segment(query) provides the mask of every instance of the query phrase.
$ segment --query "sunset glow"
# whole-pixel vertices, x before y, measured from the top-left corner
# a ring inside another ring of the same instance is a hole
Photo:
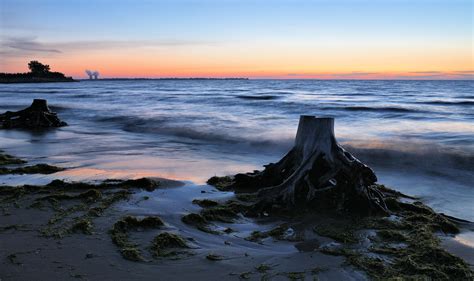
[[[473,79],[474,71],[471,1],[348,1],[276,1],[270,4],[260,1],[97,1],[92,5],[84,5],[84,1],[16,1],[6,0],[1,3],[1,47],[0,72],[25,72],[27,61],[34,59],[46,62],[54,69],[76,78],[85,78],[84,69],[98,69],[103,77],[239,77],[297,79],[303,78],[332,79]],[[88,20],[84,21],[82,17],[87,15]]]

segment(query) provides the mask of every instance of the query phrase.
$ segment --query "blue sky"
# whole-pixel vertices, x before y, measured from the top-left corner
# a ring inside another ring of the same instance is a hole
[[[186,52],[195,56],[185,56],[195,65],[206,66],[206,57],[211,68],[217,64],[208,57],[218,53],[217,59],[226,61],[242,72],[266,71],[271,75],[282,75],[290,70],[298,72],[297,63],[303,64],[300,72],[311,74],[311,65],[304,63],[304,56],[288,55],[292,53],[305,54],[310,62],[322,61],[314,54],[321,50],[325,57],[334,56],[334,67],[329,67],[330,61],[323,60],[325,65],[315,65],[313,73],[334,72],[357,72],[370,71],[393,72],[414,71],[414,66],[409,63],[409,57],[415,59],[426,50],[426,59],[419,62],[418,71],[473,71],[473,1],[455,0],[437,1],[417,0],[407,1],[399,0],[291,1],[241,0],[201,1],[101,0],[95,1],[73,0],[1,0],[0,41],[4,57],[0,66],[8,70],[19,69],[26,58],[35,56],[64,65],[68,57],[82,55],[94,59],[99,51],[116,54],[115,59],[121,56],[137,56],[136,64],[144,62],[139,48],[147,48],[147,55],[152,56],[154,47],[157,55],[163,56],[163,48],[168,56],[182,56]],[[344,66],[337,58],[342,56],[348,60],[352,51],[354,61],[367,61],[367,69],[363,69],[362,63]],[[385,57],[381,54],[372,59],[369,54],[383,52],[390,63],[385,69],[380,59]],[[406,70],[394,60],[406,58]],[[254,58],[254,63],[239,64],[234,62]],[[280,65],[268,62],[281,57],[285,58]],[[443,57],[443,63],[436,63],[436,57]],[[258,59],[262,56],[268,56],[268,61]],[[187,67],[180,62],[180,70]],[[452,62],[445,59],[452,56]],[[172,72],[168,65],[167,71]]]

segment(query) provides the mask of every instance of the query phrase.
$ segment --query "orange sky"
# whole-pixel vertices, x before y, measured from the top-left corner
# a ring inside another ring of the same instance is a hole
[[[426,78],[471,78],[474,73],[472,50],[462,46],[451,48],[407,48],[384,46],[353,48],[349,51],[334,46],[318,48],[283,46],[269,48],[258,46],[209,46],[189,48],[159,48],[155,47],[143,48],[129,48],[109,50],[73,50],[67,54],[63,53],[54,54],[50,53],[32,56],[28,59],[20,58],[7,59],[1,69],[10,72],[26,72],[29,59],[37,59],[52,66],[53,70],[63,72],[67,75],[77,78],[85,77],[84,69],[98,70],[102,77],[239,77],[262,78],[284,78],[288,79],[305,78],[338,79],[344,78],[359,79]]]
[[[423,0],[401,1],[393,0],[375,1],[353,0],[315,1],[293,0],[276,0],[270,5],[268,1],[245,0],[240,1],[186,0],[135,1],[115,0],[115,5],[110,5],[109,1],[98,0],[92,5],[79,5],[73,1],[47,0],[35,0],[35,6],[27,0],[3,0],[0,5],[0,72],[26,72],[28,61],[34,59],[50,65],[52,69],[77,78],[85,78],[85,69],[98,70],[102,77],[248,77],[252,78],[395,79],[474,79],[474,60],[472,16],[473,0],[427,1]]]

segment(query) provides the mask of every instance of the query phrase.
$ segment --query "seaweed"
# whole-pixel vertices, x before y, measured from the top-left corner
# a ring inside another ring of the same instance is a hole
[[[110,231],[110,235],[113,242],[115,244],[119,247],[121,253],[124,258],[133,261],[142,261],[144,260],[138,247],[130,241],[129,236],[129,232],[141,228],[143,229],[158,228],[164,225],[163,221],[157,216],[147,217],[140,219],[130,216],[126,216],[119,220],[115,223]]]
[[[218,221],[226,223],[232,223],[238,216],[236,212],[231,208],[227,206],[216,206],[218,207],[208,208],[201,211],[201,215],[208,221]]]
[[[200,214],[190,213],[191,214],[184,215],[181,219],[183,223],[196,227],[199,230],[207,233],[214,234],[218,234],[220,233],[211,229],[210,229],[209,225],[210,223],[202,216]]]
[[[270,267],[272,266],[265,264],[261,264],[256,267],[255,268],[258,272],[263,273],[264,273],[272,268]]]
[[[211,253],[207,255],[206,254],[206,259],[213,261],[217,261],[225,259],[224,258],[223,256]]]
[[[0,151],[0,166],[10,165],[15,164],[23,164],[27,162],[23,160],[15,157],[8,154],[5,154]]]
[[[91,221],[91,220],[82,218],[84,219],[80,219],[75,222],[74,223],[70,229],[70,233],[71,232],[75,233],[80,232],[84,234],[92,234],[93,225]]]
[[[65,170],[65,169],[60,167],[48,165],[49,164],[35,164],[37,165],[14,168],[7,168],[1,167],[0,170],[0,175],[7,174],[50,174]]]
[[[160,182],[149,178],[138,178],[140,179],[122,180],[114,180],[108,179],[103,181],[99,184],[92,184],[80,182],[64,182],[66,181],[56,179],[47,184],[48,187],[53,187],[66,189],[70,190],[75,189],[92,189],[96,188],[103,189],[127,189],[136,188],[143,189],[148,191],[152,191],[160,186]]]
[[[455,233],[459,231],[456,225],[441,215],[436,213],[428,207],[418,202],[412,203],[406,203],[398,202],[400,222],[396,222],[376,217],[366,218],[365,223],[361,223],[357,228],[361,229],[368,226],[377,230],[377,237],[376,244],[370,247],[369,251],[386,257],[387,259],[371,256],[359,251],[351,250],[343,246],[336,248],[323,248],[319,250],[325,254],[346,256],[348,263],[364,271],[372,278],[376,280],[385,280],[390,278],[409,279],[422,279],[445,280],[451,279],[460,280],[471,280],[474,276],[468,265],[461,259],[440,248],[439,238],[435,235],[436,231],[443,231],[447,233]],[[392,246],[393,242],[401,243],[405,246]],[[358,224],[353,224],[355,232]]]
[[[207,184],[208,184],[215,187],[217,189],[221,191],[223,191],[230,190],[231,186],[234,182],[232,177],[226,176],[222,177],[214,176],[209,179],[208,178]]]
[[[176,234],[167,232],[163,232],[156,236],[153,240],[151,244],[150,250],[154,257],[165,257],[174,256],[183,253],[183,251],[178,249],[189,248],[187,244],[183,238]]]
[[[290,280],[304,280],[306,275],[306,272],[285,272],[287,273],[283,273],[280,275],[284,275]]]
[[[121,187],[131,187],[140,188],[148,191],[152,191],[159,187],[160,186],[160,182],[149,178],[140,178],[138,179],[133,179],[120,182],[117,184]]]
[[[73,195],[71,194],[66,194],[63,192],[45,196],[37,199],[38,200],[49,200],[53,199],[58,200],[69,200],[78,199],[95,200],[101,197],[102,197],[102,195],[100,191],[96,189],[90,189],[86,191],[85,192]]]
[[[138,262],[143,261],[145,260],[142,255],[140,251],[140,250],[135,247],[125,247],[120,250],[122,256],[126,259],[132,261]]]
[[[272,237],[279,240],[283,240],[284,238],[284,234],[288,228],[288,224],[283,224],[268,231],[263,232],[259,231],[253,231],[250,235],[249,237],[245,238],[246,240],[254,242],[257,242],[263,239],[270,237]]]
[[[356,218],[351,218],[349,219],[335,219],[316,225],[312,230],[319,235],[331,238],[339,242],[349,244],[353,244],[359,241],[356,235],[356,231],[359,226],[359,220]]]
[[[406,241],[407,239],[406,235],[402,233],[403,232],[396,230],[385,229],[377,231],[377,235],[383,240],[388,241]]]
[[[219,205],[219,203],[215,201],[207,199],[201,199],[203,200],[196,199],[191,202],[194,204],[196,204],[201,207],[204,208],[214,207]]]

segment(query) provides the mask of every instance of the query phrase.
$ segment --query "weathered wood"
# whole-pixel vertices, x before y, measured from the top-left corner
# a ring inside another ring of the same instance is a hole
[[[381,193],[372,185],[378,180],[371,168],[364,164],[348,152],[337,143],[334,133],[334,118],[317,118],[313,116],[301,116],[294,146],[278,163],[266,165],[264,171],[245,174],[239,174],[234,177],[234,182],[232,187],[238,191],[253,191],[258,190],[259,206],[263,210],[267,211],[277,208],[287,208],[291,209],[306,208],[341,210],[351,210],[363,212],[388,212]]]
[[[38,129],[52,127],[56,127],[67,126],[67,123],[62,121],[58,118],[56,113],[51,111],[48,106],[46,100],[42,99],[34,99],[32,105],[25,109],[16,112],[12,112],[8,111],[0,115],[0,127],[3,129],[11,129],[15,128],[32,129]]]

